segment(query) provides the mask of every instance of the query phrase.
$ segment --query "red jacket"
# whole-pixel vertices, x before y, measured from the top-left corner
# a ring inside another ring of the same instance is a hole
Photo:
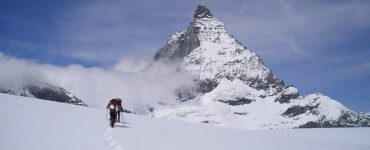
[[[106,107],[106,109],[109,109],[111,111],[115,111],[119,112],[121,110],[122,106],[121,107],[122,103],[122,100],[120,99],[114,99],[110,100]],[[109,105],[114,105],[114,108],[113,109],[109,107],[111,106]]]

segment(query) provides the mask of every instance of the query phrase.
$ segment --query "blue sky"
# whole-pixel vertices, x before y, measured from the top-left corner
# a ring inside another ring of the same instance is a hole
[[[321,92],[341,102],[353,110],[370,112],[370,18],[370,1],[360,0],[356,1],[334,1],[274,0],[269,1],[241,0],[226,1],[217,0],[209,1],[133,0],[100,0],[96,1],[58,0],[53,1],[43,0],[2,0],[0,7],[0,52],[13,57],[29,59],[39,63],[66,66],[73,64],[79,64],[89,68],[94,66],[106,68],[111,67],[123,57],[150,58],[154,55],[155,51],[160,48],[173,33],[186,28],[192,19],[194,10],[199,3],[206,5],[217,18],[225,23],[228,31],[247,47],[260,55],[268,67],[281,79],[286,83],[294,85],[300,89],[301,94],[308,94],[316,92]]]

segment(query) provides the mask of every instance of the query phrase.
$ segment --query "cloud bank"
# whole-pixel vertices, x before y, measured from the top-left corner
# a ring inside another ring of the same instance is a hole
[[[39,65],[29,60],[19,59],[14,58],[7,56],[0,52],[0,87],[7,88],[17,88],[27,84],[29,84],[33,82],[39,82],[46,81],[44,74],[37,69],[39,69]]]
[[[1,54],[0,59],[2,72],[0,74],[0,87],[9,86],[21,86],[32,81],[46,82],[63,87],[80,98],[90,106],[100,108],[105,106],[107,100],[117,97],[122,98],[126,106],[132,107],[128,109],[134,109],[142,107],[146,105],[153,105],[160,102],[165,103],[175,103],[176,96],[174,91],[179,88],[192,86],[193,75],[178,68],[182,66],[175,66],[159,62],[153,63],[150,61],[125,58],[118,62],[113,68],[105,69],[96,67],[88,68],[78,65],[72,65],[65,67],[34,63],[33,61],[14,58]]]

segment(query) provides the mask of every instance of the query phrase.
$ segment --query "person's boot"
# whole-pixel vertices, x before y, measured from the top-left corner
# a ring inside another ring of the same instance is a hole
[[[111,128],[114,128],[114,120],[113,119],[111,120],[110,121]]]

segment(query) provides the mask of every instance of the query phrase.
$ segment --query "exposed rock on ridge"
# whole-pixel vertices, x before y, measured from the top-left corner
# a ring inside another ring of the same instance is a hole
[[[15,88],[2,88],[0,89],[0,93],[4,93],[9,94],[22,96],[27,97],[34,97],[40,99],[53,101],[72,104],[76,105],[87,106],[83,101],[79,99],[74,95],[69,92],[63,88],[44,83],[38,83],[36,84],[30,84],[24,86],[24,87],[13,89]]]

